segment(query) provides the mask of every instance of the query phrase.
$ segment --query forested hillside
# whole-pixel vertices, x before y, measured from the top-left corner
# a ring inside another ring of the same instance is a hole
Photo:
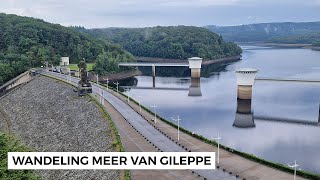
[[[268,40],[266,41],[268,42],[277,43],[281,43],[298,44],[312,44],[316,46],[320,41],[320,31],[317,33],[310,33],[298,35],[293,35],[281,37],[275,37]]]
[[[301,35],[311,34],[315,33],[320,32],[320,22],[303,22],[299,23],[287,22],[282,22],[278,23],[265,23],[253,24],[234,26],[213,26],[215,25],[206,26],[206,28],[223,36],[223,38],[229,41],[246,42],[269,41],[272,39],[280,37],[287,37],[285,36],[294,37],[292,36],[298,37]]]
[[[43,65],[46,60],[51,64],[57,65],[61,56],[69,56],[72,63],[76,63],[83,58],[85,58],[87,62],[95,62],[98,56],[101,61],[108,61],[103,63],[114,67],[113,71],[118,71],[118,67],[113,65],[119,61],[128,61],[132,60],[132,55],[117,45],[99,40],[83,33],[78,32],[71,28],[64,27],[57,24],[52,24],[39,19],[26,17],[22,17],[15,15],[11,15],[0,13],[0,85],[29,68]],[[112,58],[112,62],[108,60]]]
[[[197,56],[207,59],[214,59],[233,56],[241,54],[242,50],[233,42],[226,43],[221,36],[211,32],[204,28],[188,26],[175,26],[163,27],[157,26],[159,27],[137,28],[117,28],[95,29],[91,29],[77,28],[79,31],[86,32],[96,37],[109,42],[114,42],[120,44],[129,52],[136,56],[164,58],[181,59],[186,59],[190,57]]]

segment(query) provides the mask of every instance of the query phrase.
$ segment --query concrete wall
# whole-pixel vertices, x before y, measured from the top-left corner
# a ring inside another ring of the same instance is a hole
[[[0,87],[0,95],[2,95],[7,92],[11,89],[22,84],[29,82],[32,78],[31,72],[29,71],[27,71],[14,78],[10,80],[4,84]]]

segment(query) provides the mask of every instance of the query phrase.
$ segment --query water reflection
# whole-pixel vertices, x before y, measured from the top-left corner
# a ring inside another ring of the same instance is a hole
[[[234,127],[243,128],[254,128],[255,126],[253,113],[251,109],[251,99],[244,100],[242,99],[237,99],[237,109],[235,117],[235,120],[233,124]]]
[[[160,66],[155,69],[155,73],[156,77],[177,77],[181,78],[186,77],[190,77],[191,73],[189,67],[173,67],[167,66],[169,67],[162,67]],[[202,65],[201,70],[201,77],[209,77],[213,75],[217,76],[221,75],[219,74],[227,71],[227,66],[235,62],[237,62],[240,60],[233,60],[235,61],[231,61],[223,63],[214,64]],[[142,73],[145,76],[152,76],[152,68],[148,67],[140,66],[138,68]]]
[[[183,72],[176,69],[177,77],[156,77],[156,87],[185,88],[185,91],[149,89],[131,89],[130,94],[133,98],[141,97],[142,104],[146,106],[157,104],[157,112],[166,119],[179,114],[183,120],[180,126],[209,138],[219,133],[223,136],[222,143],[238,150],[243,151],[274,162],[285,164],[296,159],[301,165],[301,169],[320,174],[320,131],[319,120],[320,84],[270,82],[258,81],[253,85],[252,102],[237,101],[237,88],[235,70],[244,67],[250,67],[259,69],[258,77],[273,77],[311,79],[319,79],[320,75],[320,52],[306,49],[258,49],[252,50],[245,50],[243,54],[243,61],[217,66],[210,66],[211,70],[202,70],[208,77],[203,76],[200,80],[199,85],[201,96],[187,96],[191,92],[192,82],[189,75],[180,77],[180,73],[185,74],[190,73],[190,68]],[[137,87],[152,87],[152,76],[137,76]],[[316,125],[309,125],[298,123],[284,123],[272,120],[270,118],[296,120],[312,122]],[[257,117],[268,117],[268,121],[259,119]]]
[[[188,96],[202,96],[200,82],[201,84],[200,78],[191,78],[191,84],[189,88],[189,91]]]

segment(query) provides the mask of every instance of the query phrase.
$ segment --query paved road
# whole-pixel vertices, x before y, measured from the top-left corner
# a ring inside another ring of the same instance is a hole
[[[184,152],[185,150],[167,137],[161,133],[151,125],[127,104],[121,100],[105,90],[105,88],[97,84],[93,84],[93,93],[102,94],[103,92],[103,97],[115,107],[126,120],[132,124],[134,128],[135,128],[145,137],[156,146],[160,148],[162,151],[171,152]],[[203,177],[207,179],[214,180],[222,180],[220,179],[227,180],[236,179],[236,177],[228,174],[221,170],[218,169],[214,170],[192,170]],[[70,82],[76,85],[79,79],[61,74],[58,73],[46,72],[43,73],[46,74],[64,79],[65,80],[72,81]]]

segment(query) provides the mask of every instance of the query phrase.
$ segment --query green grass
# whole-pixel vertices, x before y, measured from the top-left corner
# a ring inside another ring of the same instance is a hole
[[[71,69],[69,70],[78,70],[78,64],[69,64],[69,66],[67,66]],[[92,71],[93,69],[94,63],[87,63],[87,69],[88,71]]]
[[[38,180],[43,179],[33,171],[29,170],[8,170],[7,167],[7,153],[10,152],[30,152],[30,149],[29,149],[12,136],[0,132],[0,179],[16,180]]]

